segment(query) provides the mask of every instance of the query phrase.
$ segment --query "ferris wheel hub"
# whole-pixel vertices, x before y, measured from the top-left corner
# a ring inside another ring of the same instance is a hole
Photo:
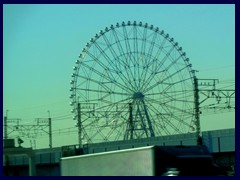
[[[133,95],[133,99],[136,100],[141,100],[145,97],[144,96],[142,92],[135,92]]]

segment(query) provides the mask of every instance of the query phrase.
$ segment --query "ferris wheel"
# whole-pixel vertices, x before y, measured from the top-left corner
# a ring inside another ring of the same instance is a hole
[[[74,67],[70,88],[73,110],[76,118],[80,119],[78,126],[82,135],[83,141],[90,143],[145,138],[187,133],[195,131],[194,116],[194,74],[186,54],[174,39],[157,27],[151,25],[129,21],[115,24],[105,28],[95,35],[86,45],[83,49]]]

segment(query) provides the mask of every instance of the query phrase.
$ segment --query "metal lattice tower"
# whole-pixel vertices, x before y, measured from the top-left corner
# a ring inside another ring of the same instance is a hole
[[[14,138],[19,137],[23,138],[32,139],[36,140],[37,137],[40,132],[48,134],[49,138],[49,147],[52,148],[52,118],[51,120],[50,115],[49,113],[49,118],[36,118],[34,124],[23,124],[21,123],[21,119],[17,118],[8,118],[7,114],[4,118],[4,139]],[[36,149],[36,144],[35,147]]]

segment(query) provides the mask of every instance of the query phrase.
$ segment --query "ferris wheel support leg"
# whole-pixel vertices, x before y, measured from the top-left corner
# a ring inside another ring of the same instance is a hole
[[[151,136],[151,137],[155,137],[155,133],[154,133],[151,121],[146,107],[144,100],[142,100],[143,105],[145,114],[147,119],[148,124]]]

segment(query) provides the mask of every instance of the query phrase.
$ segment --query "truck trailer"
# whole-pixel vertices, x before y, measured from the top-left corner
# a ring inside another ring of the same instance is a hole
[[[121,150],[99,153],[66,157],[61,158],[61,175],[64,176],[202,176],[215,176],[224,175],[220,168],[213,163],[213,159],[206,146],[148,146],[146,147],[136,148]]]

